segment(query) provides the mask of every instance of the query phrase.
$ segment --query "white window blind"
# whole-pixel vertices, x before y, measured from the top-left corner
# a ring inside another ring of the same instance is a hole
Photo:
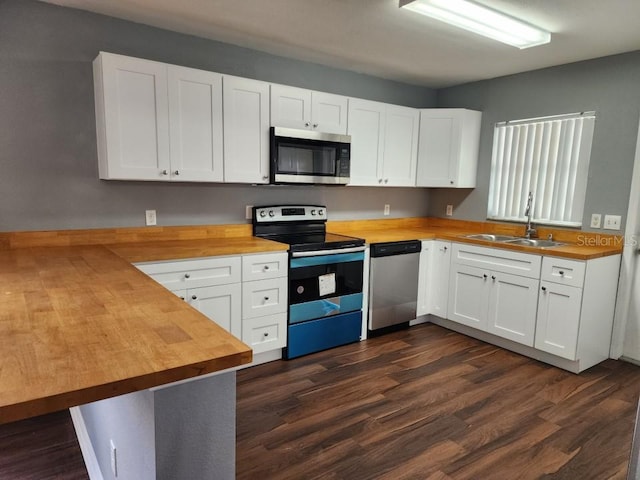
[[[582,113],[496,123],[494,134],[488,212],[489,219],[516,221],[527,221],[524,214],[529,191],[533,193],[532,221],[538,223],[571,226],[582,226],[582,221],[590,156],[595,120],[595,112]]]

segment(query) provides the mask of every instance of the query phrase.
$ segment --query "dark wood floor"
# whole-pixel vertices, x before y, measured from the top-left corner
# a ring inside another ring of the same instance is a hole
[[[84,463],[69,412],[63,411],[8,424],[0,425],[0,480],[85,480],[89,479]]]
[[[289,361],[274,362],[238,372],[237,479],[293,479],[425,479],[432,480],[469,479],[557,479],[578,480],[625,479],[637,401],[640,393],[640,367],[610,360],[577,376],[432,325],[422,325],[386,336]],[[44,479],[81,480],[88,479],[68,411],[0,426],[0,480]]]
[[[423,325],[364,342],[286,362],[275,362],[238,372],[237,479],[245,479],[457,479],[625,479],[640,384],[640,367],[609,360],[577,376],[432,325]]]

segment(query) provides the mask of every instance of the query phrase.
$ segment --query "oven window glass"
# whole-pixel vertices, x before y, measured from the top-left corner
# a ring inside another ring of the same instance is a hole
[[[282,142],[278,146],[277,172],[283,174],[316,175],[322,175],[335,176],[336,172],[336,148],[327,146],[313,146],[315,145],[301,146],[298,144],[290,144]]]

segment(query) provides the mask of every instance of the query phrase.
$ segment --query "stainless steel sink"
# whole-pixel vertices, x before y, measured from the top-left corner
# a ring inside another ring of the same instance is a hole
[[[482,240],[489,241],[500,242],[504,242],[517,239],[518,237],[511,236],[505,235],[490,234],[486,234],[482,233],[483,234],[475,234],[465,235],[465,238]]]
[[[504,243],[515,245],[529,246],[542,248],[549,247],[553,247],[560,246],[564,245],[564,243],[553,241],[554,240],[536,239],[517,238],[513,239],[504,241]]]

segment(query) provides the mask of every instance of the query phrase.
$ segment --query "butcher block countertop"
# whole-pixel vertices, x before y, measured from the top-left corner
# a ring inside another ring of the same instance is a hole
[[[524,227],[520,225],[461,221],[432,218],[411,218],[403,219],[348,221],[337,221],[329,222],[327,229],[333,233],[361,237],[368,243],[379,243],[410,240],[420,240],[437,239],[465,243],[541,255],[586,260],[622,253],[623,240],[621,236],[593,233],[564,229],[538,228],[538,238],[546,239],[549,234],[553,234],[553,239],[565,244],[561,246],[543,248],[508,244],[477,239],[466,238],[467,235],[477,233],[487,233],[522,236]]]
[[[288,246],[232,232],[212,234],[193,229],[180,240],[166,240],[177,231],[160,234],[158,228],[149,240],[149,229],[138,229],[144,234],[131,236],[137,229],[122,229],[122,236],[107,230],[54,232],[25,232],[0,235],[0,424],[218,371],[252,362],[252,352],[250,348],[131,265],[138,261],[287,250]],[[100,244],[114,242],[109,247]],[[86,242],[96,245],[79,245]]]
[[[251,225],[232,225],[181,227],[154,227],[38,232],[13,232],[0,234],[0,424],[218,371],[252,362],[252,352],[250,348],[136,269],[131,263],[209,256],[231,255],[288,250],[287,245],[251,237]],[[463,238],[468,233],[495,233],[519,235],[523,226],[424,218],[328,222],[327,231],[364,238],[368,243],[434,238],[577,259],[587,259],[621,253],[623,237],[562,230],[539,229],[540,239],[553,232],[555,240],[569,243],[561,247],[544,249],[500,244]]]

